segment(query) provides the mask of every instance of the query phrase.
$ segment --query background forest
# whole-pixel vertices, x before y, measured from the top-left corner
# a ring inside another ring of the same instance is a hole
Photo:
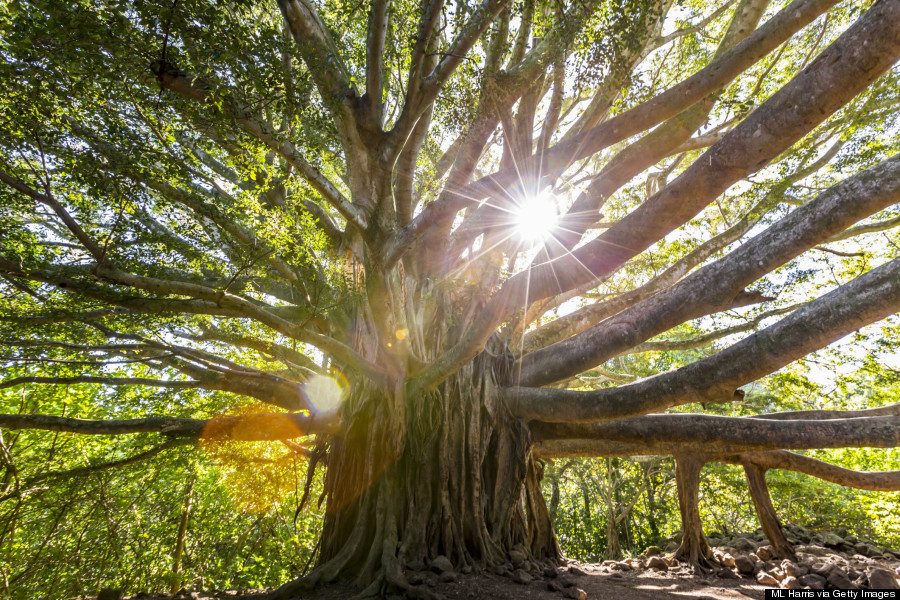
[[[138,436],[126,443],[64,434],[47,436],[41,432],[4,433],[4,495],[0,504],[0,557],[5,595],[12,598],[65,598],[106,586],[129,590],[168,591],[181,588],[212,589],[271,587],[308,570],[321,522],[319,471],[313,479],[308,506],[301,510],[307,460],[264,443],[209,447],[202,454],[178,446],[148,457],[140,452],[155,444]],[[672,458],[629,458],[556,460],[545,468],[544,490],[565,555],[585,561],[640,554],[649,545],[667,546],[667,538],[680,528]],[[900,547],[900,493],[865,492],[828,483],[801,474],[772,470],[767,477],[774,503],[784,523],[796,523],[819,531],[844,527],[848,532],[895,548]],[[803,404],[805,396],[820,398],[823,386],[853,407],[881,406],[899,394],[898,374],[888,369],[873,373],[865,367],[836,383],[817,385],[800,373],[803,367],[769,378],[766,389],[756,389],[735,415],[788,396]],[[701,512],[708,536],[755,530],[758,526],[740,467],[712,463],[703,468]],[[109,402],[85,388],[60,388],[55,395],[4,393],[5,410],[29,410],[29,402],[56,403],[61,411],[86,410],[105,417]],[[900,469],[900,450],[857,449],[813,451],[807,454],[849,468],[866,471]],[[162,396],[154,398],[115,398],[117,409],[130,403],[167,402]],[[15,478],[22,482],[24,493],[18,496],[9,493]],[[129,465],[115,459],[137,455],[142,459]],[[815,359],[840,359],[838,351]],[[615,515],[615,533],[609,532],[610,514]],[[777,408],[795,409],[794,402]],[[631,364],[635,370],[649,365]]]
[[[312,562],[323,517],[321,469],[316,470],[317,450],[282,442],[215,442],[178,439],[161,444],[155,434],[109,437],[0,429],[0,596],[19,599],[64,598],[110,586],[134,592],[203,588],[258,588],[278,585],[306,573]],[[728,190],[715,211],[707,211],[595,289],[554,310],[550,318],[650,281],[693,248],[692,239],[744,224],[743,232],[772,223],[834,183],[898,151],[899,74],[895,68],[763,170]],[[900,210],[894,207],[765,276],[755,287],[774,301],[732,310],[686,323],[581,376],[573,389],[592,389],[638,380],[707,357],[795,308],[802,299],[824,293],[900,253]],[[543,490],[565,555],[587,561],[640,553],[650,544],[664,547],[680,525],[672,459],[663,456],[601,459],[559,459],[545,462]],[[786,410],[875,408],[900,400],[900,320],[895,316],[860,331],[748,387],[743,402],[704,406],[706,413],[739,416]],[[86,384],[18,386],[0,390],[0,413],[74,415],[87,419],[128,419],[155,413],[197,418],[254,411],[225,393],[194,389],[103,388]],[[771,470],[767,480],[781,521],[819,529],[840,528],[900,548],[900,494],[860,492],[795,473]],[[610,110],[613,116],[663,91],[709,62],[730,19],[729,4],[686,0],[675,4],[660,35],[668,40],[643,57]],[[724,90],[700,135],[717,137],[776,90],[840,34],[871,3],[848,0],[837,5]],[[701,511],[707,535],[757,529],[756,520],[740,467],[712,463],[703,468]],[[688,148],[631,180],[608,200],[602,212],[609,221],[618,220],[697,158],[703,148]],[[80,365],[35,356],[9,342],[20,334],[16,321],[0,317],[0,365],[7,379],[38,372],[59,377],[80,373]],[[900,449],[809,450],[805,454],[862,471],[900,470]],[[453,140],[453,122],[464,122],[476,94],[464,84],[477,78],[470,73],[442,114],[447,140],[434,140],[433,157]],[[574,60],[566,66],[566,78],[588,98],[600,77]],[[6,279],[0,285],[4,317],[30,298]],[[601,17],[613,22],[631,6],[622,0]],[[586,162],[590,171],[624,146],[625,142]],[[248,363],[248,354],[221,344],[220,353]],[[13,3],[2,3],[0,18],[11,28]],[[767,18],[789,3],[774,0],[766,11]],[[129,367],[136,378],[151,371],[136,363]],[[674,411],[695,412],[700,407],[685,404]],[[577,106],[562,106],[562,120]],[[257,365],[264,369],[267,357],[260,352]]]

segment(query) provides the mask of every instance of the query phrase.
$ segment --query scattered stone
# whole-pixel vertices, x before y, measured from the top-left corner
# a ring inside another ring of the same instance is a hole
[[[462,567],[461,572],[464,574],[471,574],[473,571],[473,567],[470,565],[466,565]]]
[[[864,543],[859,543],[854,546],[854,550],[860,554],[867,557],[871,557],[880,558],[884,556],[881,551],[873,545]]]
[[[625,562],[615,562],[611,568],[615,570],[626,571],[632,571],[633,569],[631,565]]]
[[[431,561],[431,568],[436,572],[440,573],[453,571],[453,566],[451,562],[447,557],[442,555],[439,555]]]
[[[785,575],[793,577],[798,578],[798,579],[809,572],[806,568],[802,567],[791,561],[786,559],[781,562],[781,568]]]
[[[744,555],[740,555],[734,559],[734,565],[740,573],[747,575],[751,575],[754,573],[756,564],[755,561]]]
[[[588,573],[576,566],[570,565],[568,568],[568,573],[575,576],[588,576]],[[623,564],[621,563],[615,563],[618,564]]]
[[[98,594],[97,600],[121,600],[123,595],[121,590],[106,587],[101,589]]]
[[[866,575],[869,587],[876,589],[898,589],[898,585],[894,576],[891,572],[886,569],[877,567],[871,567],[866,570]]]
[[[577,581],[571,576],[563,576],[559,578],[559,582],[563,588],[574,587],[577,585]]]
[[[723,568],[716,571],[717,577],[724,579],[739,579],[741,578],[730,569],[726,568]]]
[[[827,547],[834,548],[839,548],[842,544],[846,544],[843,538],[832,532],[826,532],[822,534],[822,540],[823,544]]]
[[[457,578],[457,574],[453,571],[448,571],[441,573],[439,577],[439,581],[443,583],[449,583],[455,581]]]
[[[568,598],[572,598],[574,600],[587,600],[587,593],[583,590],[579,588],[575,587],[571,587],[566,589],[564,593]]]
[[[547,578],[554,579],[559,576],[559,571],[554,567],[549,565],[544,568],[542,572],[543,576]]]
[[[803,585],[796,577],[790,576],[786,576],[781,582],[781,586],[786,589],[802,589]]]
[[[648,557],[657,556],[662,554],[662,549],[655,545],[651,545],[646,548],[641,556]]]
[[[763,545],[756,549],[755,553],[758,558],[763,561],[771,560],[774,556],[774,550],[772,546],[768,545]]]
[[[744,551],[752,551],[757,548],[757,544],[750,540],[745,537],[738,537],[732,542],[732,546],[737,550]]]
[[[778,582],[773,576],[765,571],[760,571],[756,577],[758,583],[762,585],[771,586],[777,586]]]
[[[724,566],[729,567],[735,567],[735,559],[730,553],[724,553],[720,559],[720,561]]]
[[[509,556],[510,560],[514,567],[519,568],[523,566],[527,561],[527,556],[523,552],[514,549],[509,552]]]
[[[804,551],[808,553],[816,556],[823,557],[829,555],[830,551],[820,545],[813,545],[805,548],[804,547]]]
[[[521,569],[516,569],[513,573],[512,580],[519,584],[526,585],[532,581],[533,581],[533,577],[528,573]]]
[[[677,550],[679,548],[679,544],[673,541],[672,541],[667,544],[665,552],[673,552]]]
[[[828,571],[827,582],[834,587],[840,589],[858,589],[858,586],[852,582],[847,573],[839,566],[835,565]]]
[[[559,580],[551,580],[547,582],[547,589],[551,591],[564,592],[566,588],[561,584]]]
[[[648,559],[646,564],[647,568],[657,570],[664,571],[668,571],[668,566],[662,558],[658,556],[653,556]]]
[[[824,590],[827,582],[825,577],[815,574],[808,574],[799,579],[802,584],[810,589],[819,590]]]

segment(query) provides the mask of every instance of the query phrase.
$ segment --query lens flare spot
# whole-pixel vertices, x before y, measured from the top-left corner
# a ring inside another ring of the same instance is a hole
[[[302,475],[307,463],[306,454],[291,449],[281,438],[292,438],[291,443],[294,448],[302,448],[304,432],[290,413],[272,413],[272,407],[264,405],[248,405],[231,409],[227,413],[211,419],[198,442],[217,469],[220,483],[227,489],[236,507],[245,512],[267,512],[278,506],[302,485]]]
[[[345,387],[333,378],[325,375],[314,375],[305,385],[305,391],[315,413],[320,414],[333,412],[337,410],[341,403],[345,392]]]
[[[558,207],[555,199],[549,192],[524,198],[514,210],[513,221],[518,237],[524,242],[533,245],[542,243],[549,238],[558,221]]]
[[[401,341],[405,340],[407,338],[408,334],[408,329],[402,328],[403,329],[398,329],[395,333],[396,338]]]

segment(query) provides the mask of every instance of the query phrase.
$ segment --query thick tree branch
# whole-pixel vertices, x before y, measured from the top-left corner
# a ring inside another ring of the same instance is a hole
[[[848,469],[806,456],[783,450],[749,453],[728,459],[727,462],[748,462],[765,469],[776,469],[787,470],[807,474],[822,480],[853,488],[874,491],[893,491],[900,490],[900,471],[865,472]]]
[[[357,121],[352,100],[358,98],[358,93],[350,77],[350,73],[326,26],[322,21],[313,3],[309,0],[279,0],[278,4],[299,51],[321,95],[334,118],[345,144],[349,143],[356,138]]]
[[[607,300],[586,306],[542,326],[526,334],[523,353],[531,352],[574,335],[674,284],[692,269],[746,234],[770,209],[785,199],[785,192],[794,184],[819,170],[833,158],[845,142],[839,139],[818,159],[791,174],[779,183],[738,221],[725,231],[700,245],[663,272],[643,285]],[[731,308],[748,304],[735,302]],[[739,294],[737,300],[745,297]]]
[[[369,14],[366,50],[366,93],[369,105],[371,124],[374,128],[382,128],[382,98],[385,39],[388,27],[388,11],[390,4],[390,0],[375,0]]]
[[[671,288],[637,304],[577,335],[527,355],[520,360],[522,386],[541,385],[579,373],[683,322],[713,312],[718,303],[728,304],[737,293],[760,277],[854,223],[900,200],[900,153],[891,158],[830,188],[814,200],[799,208],[727,256],[695,272]]]
[[[96,268],[96,277],[116,284],[133,287],[155,294],[188,296],[193,299],[143,297],[121,298],[109,289],[68,276],[57,270],[31,266],[0,259],[0,271],[20,277],[52,284],[70,292],[81,294],[141,312],[179,312],[254,319],[291,339],[310,344],[329,354],[344,365],[351,368],[358,368],[376,377],[382,371],[364,359],[350,347],[326,335],[309,330],[303,323],[296,323],[252,302],[223,291],[196,284],[163,280],[135,275],[109,267]]]
[[[441,89],[502,8],[507,4],[508,0],[483,0],[482,4],[477,8],[432,71],[423,78],[413,79],[412,74],[408,86],[407,95],[401,115],[390,133],[394,143],[404,142],[414,125],[437,97]]]
[[[309,435],[333,433],[339,424],[338,417],[334,414],[308,416],[297,413],[257,413],[238,416],[218,417],[210,419],[198,419],[167,417],[151,417],[122,420],[88,420],[39,414],[23,415],[0,414],[0,428],[17,430],[30,429],[89,435],[119,435],[137,433],[157,433],[174,438],[201,438],[213,440],[265,441],[291,439]]]
[[[900,311],[900,259],[895,259],[812,301],[782,320],[712,356],[673,371],[654,376],[633,384],[587,392],[538,388],[506,388],[502,394],[513,413],[525,419],[560,422],[589,422],[635,416],[693,402],[718,402],[738,400],[744,396],[737,388],[766,375],[862,327]]]
[[[611,443],[610,449],[638,454],[669,454],[690,451],[705,455],[724,455],[771,450],[858,447],[875,447],[892,448],[900,445],[900,417],[892,416],[829,420],[775,421],[736,418],[701,414],[654,414],[611,422],[588,424],[566,424],[534,422],[529,426],[536,441],[565,440],[594,440]]]

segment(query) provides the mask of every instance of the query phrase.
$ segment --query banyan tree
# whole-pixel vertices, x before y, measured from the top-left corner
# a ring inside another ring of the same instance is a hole
[[[766,469],[789,469],[864,489],[897,489],[897,474],[852,472],[791,452],[805,449],[898,446],[900,411],[896,405],[861,411],[814,411],[733,417],[721,408],[743,402],[747,385],[900,310],[900,265],[896,234],[900,181],[896,115],[900,97],[900,0],[737,0],[727,3],[662,0],[485,0],[480,4],[434,0],[283,0],[268,2],[183,0],[8,2],[1,17],[0,272],[4,393],[28,394],[43,386],[75,385],[169,393],[168,412],[105,421],[43,412],[0,415],[0,427],[100,435],[158,432],[161,450],[190,440],[285,440],[324,472],[326,514],[314,569],[303,585],[342,580],[373,594],[402,590],[415,595],[406,573],[442,556],[458,567],[485,568],[505,563],[513,549],[535,562],[559,560],[560,551],[540,487],[544,461],[557,457],[675,455],[684,534],[677,555],[699,564],[714,560],[700,525],[697,481],[704,462],[743,464],[761,522],[779,554],[791,555],[765,486]],[[696,360],[639,379],[616,374],[617,356],[691,347],[709,350]],[[791,280],[785,269],[814,272],[810,256],[819,251],[845,256],[848,242],[860,248],[856,269],[817,286]],[[203,408],[211,397],[268,409],[218,416]],[[704,331],[690,339],[673,334],[691,322]]]

